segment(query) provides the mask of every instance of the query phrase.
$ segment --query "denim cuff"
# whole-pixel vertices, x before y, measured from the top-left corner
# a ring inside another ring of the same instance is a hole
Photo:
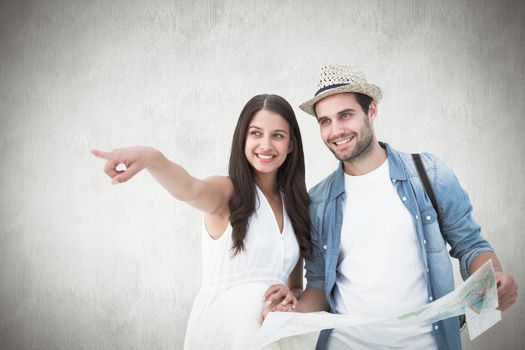
[[[471,266],[473,260],[480,254],[484,252],[488,252],[495,253],[494,249],[490,247],[482,247],[484,248],[479,248],[470,252],[470,254],[464,258],[460,260],[460,272],[463,279],[466,280],[469,276],[470,278],[470,264]]]
[[[307,281],[306,288],[314,288],[320,290],[324,292],[324,279],[308,279]]]

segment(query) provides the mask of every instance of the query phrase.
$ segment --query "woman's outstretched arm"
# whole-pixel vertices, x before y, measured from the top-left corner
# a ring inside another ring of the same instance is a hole
[[[157,181],[173,196],[179,200],[184,201],[203,212],[220,217],[228,216],[228,203],[233,191],[233,185],[230,179],[224,176],[216,176],[201,180],[192,176],[181,166],[169,160],[159,151],[150,147],[129,147],[114,150],[110,152],[105,152],[93,149],[91,153],[100,158],[107,160],[103,170],[112,180],[113,185],[126,182],[143,169],[147,169]],[[124,164],[125,170],[117,170],[118,164]]]

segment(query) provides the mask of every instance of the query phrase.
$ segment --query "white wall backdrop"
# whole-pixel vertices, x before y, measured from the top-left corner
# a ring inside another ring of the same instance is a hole
[[[226,173],[229,149],[235,122],[245,102],[257,93],[278,93],[290,101],[298,116],[305,143],[308,186],[312,186],[336,166],[335,160],[321,142],[315,121],[296,107],[312,95],[321,64],[349,63],[361,66],[370,80],[385,89],[375,126],[380,139],[409,152],[430,151],[447,161],[468,191],[485,235],[493,244],[506,269],[525,288],[524,183],[525,45],[525,5],[519,1],[264,1],[250,2],[218,1],[23,1],[3,0],[0,5],[0,349],[181,349],[190,306],[200,283],[200,214],[185,204],[175,201],[145,172],[129,183],[113,187],[102,171],[103,163],[89,154],[90,147],[109,149],[131,145],[153,145],[198,177]],[[464,349],[521,349],[524,342],[525,307],[521,295],[516,306],[503,314],[503,321],[471,343],[464,333]]]

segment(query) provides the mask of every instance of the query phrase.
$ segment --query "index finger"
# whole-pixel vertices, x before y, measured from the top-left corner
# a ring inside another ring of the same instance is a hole
[[[268,288],[265,292],[263,298],[263,300],[265,300],[273,293],[277,291],[281,288],[281,285],[277,284],[269,287]]]
[[[297,299],[293,293],[288,293],[284,299],[283,299],[281,303],[282,305],[286,305],[290,303],[293,305],[295,305],[297,303]]]
[[[101,158],[107,160],[111,160],[114,158],[111,156],[111,152],[106,152],[94,149],[91,149],[90,152],[91,153],[95,156],[99,158]]]
[[[273,294],[272,293],[271,298],[269,298],[271,301],[270,306],[273,305],[275,305],[281,302],[289,295],[288,291],[284,290],[281,288]]]

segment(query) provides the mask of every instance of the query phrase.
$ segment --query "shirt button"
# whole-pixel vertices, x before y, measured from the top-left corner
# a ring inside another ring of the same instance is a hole
[[[430,300],[428,301],[432,301],[433,299],[433,297],[431,295],[428,299]]]
[[[434,328],[436,330],[438,330],[439,326],[437,325],[435,325]]]
[[[398,181],[396,179],[392,179],[392,182],[395,183]]]
[[[426,272],[429,273],[429,268],[428,269],[427,267]]]
[[[406,201],[408,199],[406,197],[402,197],[402,201]]]
[[[426,218],[427,220],[431,220],[431,216],[427,215]]]
[[[425,244],[427,244],[426,240],[423,240],[423,244],[427,245]]]
[[[323,245],[323,249],[326,250],[327,249],[327,245]]]
[[[418,219],[418,215],[415,215],[415,218]]]

